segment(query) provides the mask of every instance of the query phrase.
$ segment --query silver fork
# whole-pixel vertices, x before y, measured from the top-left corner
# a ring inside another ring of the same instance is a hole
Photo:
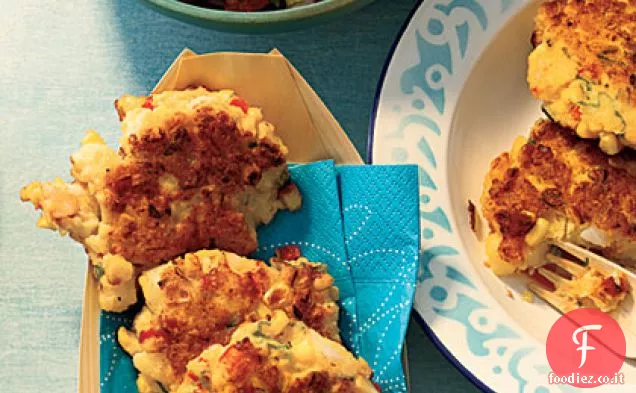
[[[553,271],[543,267],[537,269],[539,273],[553,284],[555,290],[551,291],[533,280],[528,285],[528,289],[560,312],[565,313],[584,306],[571,297],[565,296],[572,279],[581,278],[590,267],[596,269],[608,277],[612,276],[615,272],[622,273],[629,283],[632,291],[636,290],[636,275],[630,271],[609,260],[576,245],[567,242],[557,241],[552,241],[552,245],[579,259],[575,261],[547,252],[546,257],[547,261],[557,266],[573,277],[565,277]],[[609,313],[620,325],[625,335],[626,341],[626,358],[636,359],[636,311],[634,307],[633,292],[630,292],[614,311]]]

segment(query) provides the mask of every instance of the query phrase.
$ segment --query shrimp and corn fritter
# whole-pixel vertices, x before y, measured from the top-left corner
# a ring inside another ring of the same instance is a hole
[[[481,202],[484,216],[490,227],[490,232],[486,244],[489,265],[496,274],[504,275],[542,265],[550,239],[565,240],[597,251],[608,258],[627,264],[636,264],[636,194],[633,187],[636,182],[636,151],[627,151],[615,156],[606,156],[594,142],[577,138],[567,129],[547,120],[542,120],[536,123],[529,138],[519,137],[510,152],[506,152],[494,159],[485,180]]]
[[[487,264],[496,275],[503,275],[524,272],[551,288],[549,283],[536,276],[538,267],[553,268],[546,253],[553,251],[550,240],[564,240],[594,250],[610,259],[636,267],[636,194],[633,187],[636,182],[636,151],[628,150],[613,156],[605,155],[593,141],[579,139],[567,129],[549,120],[542,120],[536,123],[529,138],[518,137],[511,150],[495,158],[486,177],[481,200],[484,216],[490,227],[490,233],[486,240]],[[627,280],[622,274],[607,276],[589,267],[585,275],[568,283],[567,288],[558,288],[558,294],[585,306],[598,308],[603,311],[610,311],[616,308],[630,290]]]
[[[276,311],[271,319],[242,325],[233,334],[230,342],[226,345],[213,345],[189,363],[185,379],[176,392],[181,393],[231,393],[254,392],[306,393],[378,393],[379,389],[370,380],[372,372],[367,363],[361,358],[356,358],[338,343],[323,337],[302,322],[290,320],[284,312]]]
[[[598,139],[602,150],[609,155],[616,154],[625,148],[636,148],[636,3],[632,0],[550,0],[542,2],[535,20],[535,30],[531,39],[535,48],[529,57],[528,82],[533,95],[544,102],[544,110],[549,117],[564,126],[572,129],[581,138]]]
[[[121,327],[118,333],[118,339],[123,348],[132,356],[134,365],[140,372],[138,382],[140,391],[161,392],[160,385],[173,392],[184,378],[187,363],[213,344],[227,345],[234,330],[242,324],[271,318],[274,310],[282,310],[289,318],[301,320],[316,332],[334,342],[340,342],[338,323],[338,289],[333,286],[334,279],[326,271],[325,265],[311,262],[302,257],[289,261],[278,257],[271,258],[269,266],[262,261],[244,258],[232,253],[215,250],[204,250],[191,253],[143,273],[139,279],[145,299],[145,305],[135,319],[131,331]]]
[[[101,309],[121,312],[136,302],[136,278],[140,272],[187,252],[210,248],[219,248],[246,256],[257,248],[256,226],[270,221],[279,209],[296,210],[300,205],[300,195],[294,184],[290,182],[286,161],[287,149],[275,134],[273,125],[264,120],[260,109],[252,107],[230,90],[210,92],[202,87],[183,91],[169,91],[144,97],[125,96],[116,101],[123,131],[118,152],[108,147],[96,132],[90,131],[81,144],[81,148],[71,156],[71,174],[74,180],[70,184],[58,179],[51,182],[34,182],[21,189],[21,200],[32,202],[42,213],[37,226],[58,230],[84,245],[99,283],[99,301]]]

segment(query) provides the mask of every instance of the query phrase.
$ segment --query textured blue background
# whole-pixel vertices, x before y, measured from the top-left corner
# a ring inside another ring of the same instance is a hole
[[[57,175],[68,178],[68,156],[77,147],[86,127],[97,128],[113,146],[119,133],[112,101],[123,92],[144,93],[150,90],[180,50],[187,46],[198,52],[227,50],[261,52],[277,47],[287,56],[320,95],[347,132],[360,152],[365,155],[368,121],[375,90],[386,55],[403,22],[416,0],[381,0],[357,13],[330,24],[299,32],[258,37],[219,33],[173,21],[130,0],[70,0],[66,1],[3,1],[0,16],[0,282],[0,378],[3,382],[2,392],[72,392],[76,390],[78,345],[85,258],[81,247],[51,232],[35,229],[35,214],[30,207],[19,202],[18,189],[29,180],[50,179]],[[414,392],[454,393],[476,391],[434,348],[417,325],[411,324],[408,340]]]

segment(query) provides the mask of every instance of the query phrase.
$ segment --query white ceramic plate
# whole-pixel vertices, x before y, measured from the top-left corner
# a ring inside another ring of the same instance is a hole
[[[516,135],[527,135],[534,121],[542,116],[539,103],[533,99],[526,86],[526,59],[531,49],[530,38],[538,2],[530,0],[425,0],[414,11],[394,47],[379,87],[370,133],[369,155],[375,163],[415,162],[420,166],[421,198],[422,250],[419,283],[414,306],[425,329],[444,354],[471,380],[485,391],[529,393],[566,392],[578,391],[570,387],[549,385],[547,375],[550,371],[545,354],[545,341],[548,331],[559,315],[539,299],[530,304],[519,299],[524,286],[513,280],[502,281],[483,266],[484,252],[468,225],[467,200],[478,202],[482,189],[482,181],[492,159],[511,147]],[[627,383],[636,384],[636,366],[625,363],[622,370]],[[598,387],[597,392],[634,392],[636,385]]]

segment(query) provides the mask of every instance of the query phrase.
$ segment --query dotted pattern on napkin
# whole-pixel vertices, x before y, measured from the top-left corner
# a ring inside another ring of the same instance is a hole
[[[409,320],[415,288],[419,248],[419,227],[418,172],[416,166],[344,166],[338,167],[346,249],[353,277],[357,304],[357,327],[354,338],[356,352],[368,361],[383,392],[407,392],[401,361],[402,346]]]
[[[127,328],[131,328],[134,317],[141,310],[141,303],[122,313],[102,312],[100,316],[100,391],[103,393],[139,393],[136,385],[137,373],[129,355],[125,353],[117,341],[117,330],[122,326]]]

